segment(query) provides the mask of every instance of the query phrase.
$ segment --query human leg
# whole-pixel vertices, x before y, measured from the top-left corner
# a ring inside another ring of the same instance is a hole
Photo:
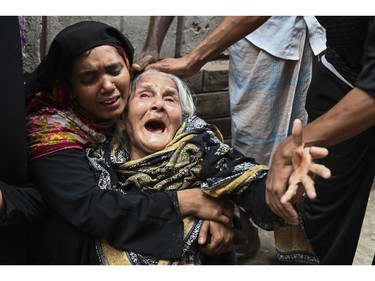
[[[352,264],[355,254],[370,192],[375,174],[375,126],[355,137],[329,148],[329,156],[320,162],[331,169],[332,177],[328,180],[324,180],[318,177],[314,180],[318,196],[315,200],[306,200],[304,205],[303,220],[307,236],[320,260],[320,264]],[[316,118],[328,110],[344,96],[351,89],[321,65],[317,65],[309,92],[307,102],[310,118]]]
[[[298,61],[289,61],[277,58],[259,49],[243,38],[230,48],[229,87],[232,124],[232,146],[248,157],[254,157],[257,162],[263,164],[269,164],[273,152],[277,145],[290,134],[294,119],[299,118],[306,124],[307,116],[304,108],[306,95],[311,76],[312,60],[312,52],[309,45],[302,49],[303,57]]]
[[[311,80],[312,62],[312,51],[307,39],[302,35],[301,54],[301,59],[297,61],[290,61],[277,58],[257,48],[244,38],[230,48],[229,88],[232,125],[232,146],[247,156],[254,157],[258,163],[269,164],[273,153],[281,141],[291,134],[293,122],[296,118],[300,119],[304,125],[307,121],[307,114],[305,108],[306,93]],[[255,229],[248,220],[244,225],[244,231],[249,241],[253,241],[253,245],[248,244],[237,249],[243,255],[254,253],[254,249],[258,247],[259,238],[256,227]]]

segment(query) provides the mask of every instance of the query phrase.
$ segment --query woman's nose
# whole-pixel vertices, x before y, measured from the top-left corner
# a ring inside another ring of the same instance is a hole
[[[101,89],[102,93],[112,93],[116,88],[115,82],[114,84],[110,79],[104,79],[102,82]]]
[[[164,100],[161,98],[156,97],[154,101],[151,108],[155,110],[160,110],[164,109]]]

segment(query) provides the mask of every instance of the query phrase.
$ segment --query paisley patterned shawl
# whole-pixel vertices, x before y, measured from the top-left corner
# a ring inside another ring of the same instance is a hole
[[[206,122],[198,117],[194,116],[186,121],[176,134],[174,138],[168,146],[163,150],[138,160],[129,161],[118,167],[118,172],[121,176],[121,184],[124,187],[134,184],[141,190],[155,190],[159,191],[178,190],[200,186],[205,193],[214,197],[219,197],[229,193],[232,196],[237,196],[248,187],[252,180],[259,179],[265,175],[269,167],[255,163],[254,159],[245,157],[224,143],[221,135],[219,131],[215,126],[207,124]]]
[[[257,164],[252,158],[248,158],[237,152],[224,143],[221,134],[215,126],[208,124],[203,120],[195,116],[190,118],[182,125],[169,145],[163,150],[140,159],[121,163],[118,159],[119,152],[112,148],[111,157],[111,162],[116,162],[120,191],[126,191],[135,186],[142,191],[150,190],[161,191],[178,190],[200,186],[203,192],[211,196],[218,197],[226,195],[233,197],[239,196],[245,190],[251,187],[251,182],[265,176],[268,169],[267,166]],[[196,242],[202,221],[194,218],[190,217],[184,219],[184,246],[183,257],[179,260],[158,260],[151,257],[135,253],[126,252],[112,248],[105,240],[100,240],[97,247],[99,255],[104,264],[201,264],[202,256],[197,247]],[[98,154],[98,150],[90,149],[87,154],[92,164],[96,166],[96,170],[100,169],[96,157],[103,158],[103,153]],[[106,172],[103,168],[97,175],[102,178]],[[122,156],[129,154],[125,152]],[[108,173],[104,178],[109,177]]]

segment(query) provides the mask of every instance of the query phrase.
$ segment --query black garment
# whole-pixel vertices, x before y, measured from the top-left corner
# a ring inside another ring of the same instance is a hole
[[[375,175],[375,127],[371,127],[355,137],[329,148],[329,156],[319,161],[331,169],[332,175],[331,179],[325,180],[319,177],[314,180],[318,197],[312,201],[306,199],[304,205],[303,220],[307,236],[320,260],[320,264],[352,264],[358,242],[369,195]],[[327,29],[328,54],[331,49],[335,50],[336,56],[334,60],[328,61],[341,73],[340,65],[345,64],[345,70],[342,75],[350,72],[355,78],[352,83],[375,97],[375,85],[374,81],[375,67],[375,23],[372,18],[364,17],[333,17],[333,21],[325,19],[321,23]],[[320,63],[319,63],[314,70],[310,87],[307,96],[306,107],[311,121],[323,114],[343,98],[352,88],[342,81]],[[345,44],[350,39],[366,38],[361,43]],[[356,58],[355,67],[351,64],[354,52],[360,56]],[[350,23],[350,27],[346,26]]]
[[[4,217],[0,220],[0,227],[6,226],[7,227],[21,227],[26,226],[33,222],[38,220],[51,213],[51,209],[43,198],[41,193],[39,189],[33,184],[29,183],[24,185],[20,187],[19,186],[9,185],[3,182],[0,182],[0,189],[2,193],[5,200],[6,208],[6,213]]]
[[[95,246],[95,239],[93,235],[80,230],[72,225],[56,213],[52,213],[40,221],[34,222],[28,233],[30,242],[29,247],[29,264],[34,265],[100,265]]]
[[[67,220],[55,212],[47,213],[49,209],[40,196],[39,189],[32,185],[25,186],[22,188],[0,185],[7,203],[7,219],[2,223],[15,224],[24,224],[28,222],[33,222],[27,231],[29,247],[29,260],[25,263],[32,264],[99,264],[95,246],[95,236],[86,232],[101,234],[119,248],[137,250],[142,252],[169,258],[179,254],[182,243],[178,237],[181,232],[182,222],[174,206],[177,202],[172,193],[168,196],[162,192],[149,193],[131,192],[125,194],[114,191],[104,191],[92,186],[93,177],[92,172],[86,173],[87,162],[80,151],[74,150],[68,150],[42,158],[46,160],[30,166],[43,167],[44,172],[40,175],[45,183],[51,181],[55,190],[49,190],[48,185],[44,191],[51,203],[58,210],[65,213]],[[77,163],[77,158],[81,159],[83,166],[79,168],[75,167],[68,167],[57,176],[50,174],[52,161],[57,160],[66,163]],[[235,264],[233,253],[205,257],[204,264]],[[75,205],[72,209],[65,207],[73,205],[62,203],[77,198]],[[157,249],[169,249],[168,253],[160,253]],[[44,175],[51,175],[45,182]],[[90,205],[93,207],[92,211],[88,210]],[[65,200],[60,202],[61,195]],[[68,192],[67,188],[72,188]],[[42,220],[40,216],[45,216]],[[161,221],[164,216],[165,220]]]
[[[31,264],[99,264],[94,241],[95,235],[107,238],[110,243],[116,247],[127,250],[138,251],[165,258],[172,258],[180,254],[180,248],[183,244],[178,235],[181,230],[182,222],[174,208],[174,200],[162,192],[142,193],[132,191],[125,194],[114,190],[101,190],[97,188],[95,179],[92,172],[88,170],[88,163],[82,152],[77,150],[66,150],[32,161],[30,167],[31,174],[35,174],[41,185],[43,194],[47,200],[61,215],[54,213],[42,220],[33,224],[32,228],[29,232],[30,244]],[[278,220],[267,208],[265,202],[265,179],[252,182],[252,188],[241,194],[237,203],[245,208],[248,213],[257,214],[261,221],[271,223]],[[205,257],[204,264],[234,264],[233,252],[219,256]],[[56,163],[66,163],[64,171],[55,172],[51,174]],[[11,193],[4,193],[8,201],[15,201],[13,197],[16,193],[11,188]],[[10,208],[6,217],[12,218],[13,214],[19,212],[18,208]],[[80,163],[80,167],[76,166],[72,163]],[[167,248],[170,252],[164,253]]]
[[[0,16],[0,53],[1,57],[0,78],[1,91],[0,96],[0,132],[1,130],[0,145],[2,151],[0,159],[0,180],[16,185],[20,185],[26,183],[27,171],[27,155],[24,104],[22,65],[22,59],[19,24],[17,17]],[[0,228],[0,264],[23,264],[26,260],[25,228],[21,227],[13,227],[11,228]]]
[[[53,214],[41,222],[37,222],[29,233],[30,237],[29,241],[31,242],[29,249],[31,256],[30,264],[41,265],[73,265],[98,265],[102,264],[98,256],[94,237],[84,232],[80,231],[56,214]],[[236,260],[235,251],[213,256],[204,256],[203,265],[236,265]]]
[[[357,16],[333,16],[324,17],[316,17],[320,24],[326,29],[327,43],[326,58],[340,73],[348,81],[353,84],[356,80],[358,75],[361,71],[363,66],[362,64],[364,52],[364,44],[368,36],[369,22],[371,21],[371,17]]]
[[[177,200],[173,196],[174,192],[171,192],[169,197],[166,193],[156,192],[151,193],[141,192],[132,192],[126,193],[113,190],[99,190],[93,173],[89,168],[84,152],[78,150],[68,149],[34,160],[30,164],[30,172],[46,200],[60,216],[83,232],[106,238],[109,243],[117,248],[145,253],[164,259],[178,257],[182,250],[182,220],[176,208]],[[53,253],[54,257],[59,253]]]
[[[251,188],[249,188],[238,196],[235,201],[236,204],[244,209],[247,215],[259,226],[265,230],[273,230],[275,224],[285,225],[284,221],[273,213],[268,207],[265,200],[265,193],[266,189],[265,187],[266,177],[257,180],[252,182]]]

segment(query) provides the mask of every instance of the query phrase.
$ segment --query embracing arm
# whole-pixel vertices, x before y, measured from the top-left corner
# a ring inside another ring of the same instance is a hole
[[[0,214],[1,224],[4,226],[18,226],[25,225],[43,217],[50,212],[50,209],[36,186],[32,184],[26,184],[20,187],[7,184],[3,182],[0,182]]]
[[[95,178],[82,151],[70,149],[51,154],[32,161],[29,170],[45,199],[52,208],[65,219],[82,231],[95,235],[106,238],[112,246],[126,250],[143,250],[142,243],[149,245],[149,253],[158,256],[162,256],[157,247],[153,248],[154,243],[146,243],[147,239],[157,239],[160,243],[160,249],[171,248],[168,258],[180,252],[182,243],[176,238],[182,230],[182,221],[171,200],[165,193],[149,193],[133,192],[125,193],[113,190],[99,190]]]
[[[151,192],[124,192],[112,190],[99,190],[92,172],[89,168],[87,161],[83,152],[72,149],[61,151],[30,162],[30,173],[35,177],[35,181],[41,189],[46,201],[52,206],[55,211],[76,227],[83,231],[106,238],[112,246],[122,249],[146,253],[165,259],[177,257],[182,253],[182,241],[183,225],[179,209],[178,201],[185,201],[175,193]],[[187,208],[182,215],[196,214],[203,215],[200,211]],[[213,216],[206,211],[208,220]]]

